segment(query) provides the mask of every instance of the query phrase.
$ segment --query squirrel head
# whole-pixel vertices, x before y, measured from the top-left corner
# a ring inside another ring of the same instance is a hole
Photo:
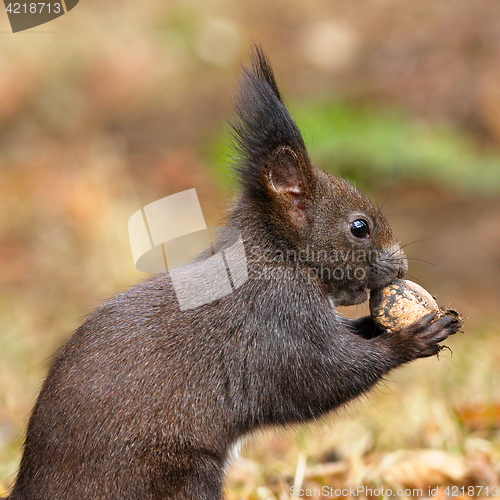
[[[262,50],[256,46],[252,53],[250,68],[244,68],[239,92],[236,99],[237,118],[232,124],[239,154],[239,162],[236,167],[240,179],[241,191],[240,201],[234,210],[234,217],[245,221],[246,229],[252,230],[256,239],[267,247],[273,247],[279,257],[277,261],[291,261],[319,283],[338,305],[351,305],[363,302],[367,299],[366,289],[381,288],[407,272],[406,257],[394,237],[390,226],[378,208],[354,186],[344,180],[313,167],[301,134],[285,107],[272,70]]]

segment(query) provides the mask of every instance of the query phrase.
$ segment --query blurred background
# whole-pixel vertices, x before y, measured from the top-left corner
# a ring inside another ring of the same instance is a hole
[[[258,41],[268,53],[290,109],[303,132],[315,165],[352,180],[383,208],[411,259],[410,276],[436,295],[441,305],[451,305],[468,318],[465,331],[446,342],[450,349],[437,358],[421,360],[390,374],[374,392],[342,411],[311,426],[259,435],[249,439],[227,482],[227,499],[290,499],[290,485],[309,488],[369,485],[425,489],[439,485],[494,487],[500,474],[500,223],[500,10],[497,0],[421,0],[414,2],[395,0],[227,1],[177,0],[109,1],[83,0],[71,12],[53,22],[13,35],[5,12],[0,9],[0,399],[0,493],[9,487],[18,464],[27,418],[55,351],[87,314],[104,299],[146,277],[134,269],[127,233],[127,219],[144,204],[195,186],[208,223],[217,224],[236,190],[227,164],[231,156],[225,119],[231,116],[231,96],[252,42]],[[362,306],[345,314],[366,314]]]

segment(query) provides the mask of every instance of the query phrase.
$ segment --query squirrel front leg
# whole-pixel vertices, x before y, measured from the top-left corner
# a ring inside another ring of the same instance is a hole
[[[396,331],[380,330],[369,317],[351,321],[348,328],[337,331],[336,338],[330,349],[314,360],[316,374],[321,373],[328,376],[323,379],[323,383],[318,383],[317,378],[310,380],[310,393],[317,405],[328,405],[333,409],[357,397],[371,388],[390,371],[408,362],[437,354],[441,349],[440,343],[459,330],[461,323],[456,317],[446,316],[436,319],[436,314],[430,314],[409,326]]]
[[[420,358],[427,357],[437,354],[441,349],[439,344],[459,330],[461,323],[455,316],[446,315],[436,319],[437,314],[433,313],[425,316],[407,327],[395,331],[385,330],[376,323],[371,316],[366,316],[353,320],[347,320],[352,332],[367,340],[375,340],[386,343],[401,360],[401,364]]]

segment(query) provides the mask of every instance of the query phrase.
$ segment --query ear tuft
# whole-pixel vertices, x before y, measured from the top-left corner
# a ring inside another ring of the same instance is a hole
[[[302,136],[283,103],[282,97],[274,77],[273,71],[262,49],[256,46],[251,53],[251,63],[249,67],[244,68],[239,91],[235,100],[237,114],[232,123],[236,147],[239,154],[239,160],[235,168],[239,175],[243,191],[257,200],[266,200],[274,192],[281,190],[291,193],[305,187],[304,181],[308,179],[304,174],[306,169],[311,170],[309,177],[312,178],[312,169]],[[278,165],[282,163],[284,167],[280,169],[273,169],[272,178],[275,188],[270,187],[266,177],[269,165]],[[298,175],[289,178],[288,187],[286,181],[286,171],[302,173],[302,179]]]
[[[255,45],[251,54],[251,72],[260,80],[267,83],[280,102],[283,103],[283,99],[275,79],[274,73],[264,52],[260,46]]]

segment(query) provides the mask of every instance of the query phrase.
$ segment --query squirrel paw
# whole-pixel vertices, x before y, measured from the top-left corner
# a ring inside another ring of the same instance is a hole
[[[429,357],[438,354],[443,348],[443,346],[438,345],[451,335],[457,333],[461,327],[463,323],[462,319],[457,315],[452,314],[439,316],[439,313],[430,313],[412,324],[397,331],[388,331],[396,345],[393,344],[395,351],[403,358],[403,362],[407,362],[420,358]]]

